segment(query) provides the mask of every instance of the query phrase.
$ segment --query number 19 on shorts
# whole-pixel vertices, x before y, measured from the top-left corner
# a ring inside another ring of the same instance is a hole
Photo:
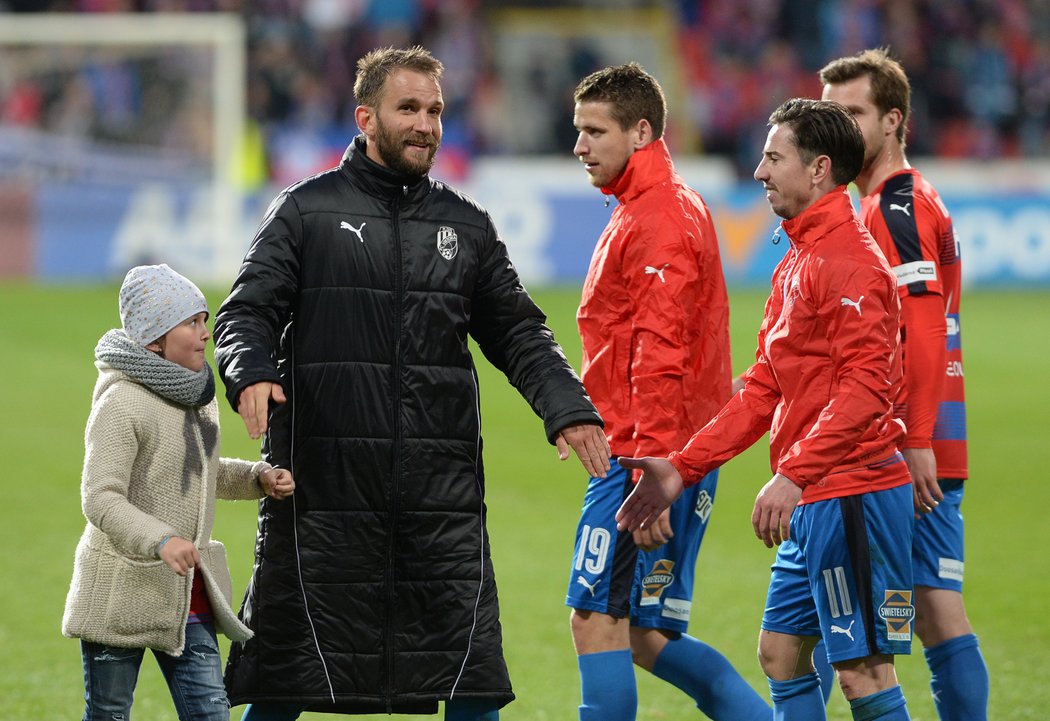
[[[591,574],[600,574],[604,570],[607,560],[611,543],[611,534],[607,529],[600,527],[591,528],[588,524],[582,527],[579,545],[576,551],[576,558],[575,569],[579,571],[583,570]]]

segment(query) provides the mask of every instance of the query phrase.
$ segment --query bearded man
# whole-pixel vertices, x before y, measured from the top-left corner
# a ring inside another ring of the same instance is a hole
[[[428,175],[441,139],[441,62],[419,47],[374,50],[359,61],[355,85],[357,136],[339,166],[289,187],[273,201],[215,322],[216,358],[230,400],[254,438],[265,434],[264,456],[274,467],[294,469],[299,489],[288,501],[260,504],[254,573],[239,616],[256,635],[232,647],[226,677],[231,704],[249,703],[244,720],[295,719],[303,710],[338,713],[433,713],[444,700],[446,720],[489,721],[514,697],[502,651],[498,604],[486,527],[479,393],[467,335],[530,403],[563,461],[571,446],[592,476],[609,470],[609,452],[600,417],[520,280],[487,212],[471,199]]]

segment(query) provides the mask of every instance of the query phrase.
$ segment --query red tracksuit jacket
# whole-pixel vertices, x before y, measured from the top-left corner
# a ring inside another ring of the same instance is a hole
[[[615,195],[619,203],[595,248],[583,291],[577,319],[583,346],[582,378],[588,393],[601,414],[614,456],[663,455],[681,446],[722,407],[731,394],[731,363],[728,324],[728,302],[715,230],[704,200],[675,173],[665,142],[660,139],[633,153],[624,172],[603,193]]]
[[[857,217],[844,186],[838,187],[796,217],[781,223],[791,246],[772,276],[772,290],[758,336],[756,363],[745,373],[745,386],[682,451],[669,457],[688,484],[742,451],[769,431],[771,467],[803,488],[802,503],[887,489],[911,482],[896,445],[904,434],[903,424],[893,418],[893,403],[901,384],[899,329],[900,306],[895,279],[884,257]]]

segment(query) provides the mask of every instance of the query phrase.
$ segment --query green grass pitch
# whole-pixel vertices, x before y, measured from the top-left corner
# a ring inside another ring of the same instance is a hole
[[[117,323],[117,287],[54,287],[0,283],[0,322],[3,411],[0,415],[0,444],[5,492],[0,527],[0,670],[1,717],[13,721],[78,718],[82,712],[82,680],[77,642],[61,637],[59,627],[75,546],[83,525],[78,496],[84,425],[95,375],[91,352],[100,334]],[[964,506],[967,517],[967,603],[991,673],[991,714],[996,721],[1045,720],[1050,706],[1050,581],[1047,467],[1050,423],[1050,292],[973,291],[964,299],[963,320],[972,474]],[[502,608],[506,654],[518,699],[501,713],[509,721],[566,721],[577,717],[578,678],[563,600],[576,518],[586,482],[576,459],[561,464],[543,438],[541,424],[505,381],[476,353],[481,374],[491,536]],[[753,537],[748,519],[755,494],[769,476],[767,445],[763,441],[724,467],[712,524],[701,553],[691,632],[723,651],[765,698],[768,692],[754,653],[772,552]],[[214,534],[228,545],[237,596],[250,575],[255,504],[220,502]],[[675,689],[639,671],[639,721],[701,718],[693,704]],[[735,368],[741,370],[752,356],[764,293],[738,290],[731,298]],[[571,361],[578,365],[580,353],[574,322],[578,288],[535,291]],[[916,641],[914,655],[898,659],[898,671],[915,721],[937,721],[928,690],[928,674]],[[155,662],[145,659],[133,713],[136,718],[164,721],[176,718]],[[223,454],[253,458],[259,449],[223,402]],[[837,693],[829,707],[830,720],[849,720],[848,706]],[[223,294],[217,289],[209,295],[214,311]]]

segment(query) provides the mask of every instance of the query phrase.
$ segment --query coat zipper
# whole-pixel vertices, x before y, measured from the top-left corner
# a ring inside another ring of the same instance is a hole
[[[386,685],[386,713],[392,714],[393,685],[395,676],[393,646],[394,633],[392,619],[395,600],[395,554],[399,506],[401,462],[400,381],[400,353],[404,303],[402,269],[403,262],[399,222],[400,210],[402,197],[407,193],[407,187],[402,189],[402,195],[394,197],[392,217],[394,256],[395,342],[392,366],[392,396],[393,447],[392,480],[389,501],[389,531],[387,549],[386,603],[387,610],[384,639],[387,672]]]

